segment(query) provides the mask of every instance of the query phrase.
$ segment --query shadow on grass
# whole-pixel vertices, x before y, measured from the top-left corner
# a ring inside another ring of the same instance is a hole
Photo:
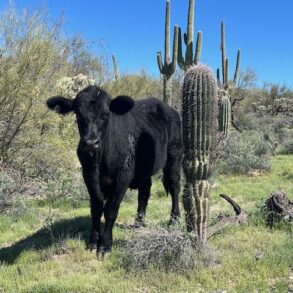
[[[9,264],[13,264],[17,259],[22,252],[26,250],[36,250],[36,251],[44,249],[53,245],[56,240],[60,239],[60,237],[73,238],[71,239],[78,238],[82,240],[88,241],[90,232],[91,222],[90,217],[76,217],[76,218],[57,221],[56,223],[53,223],[50,230],[43,228],[39,230],[33,234],[17,242],[9,247],[7,247],[0,249],[0,263],[3,262]]]

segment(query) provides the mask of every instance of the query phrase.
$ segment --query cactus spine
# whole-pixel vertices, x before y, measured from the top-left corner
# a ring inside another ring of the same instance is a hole
[[[195,54],[193,53],[194,33],[194,12],[195,2],[194,0],[190,0],[189,2],[188,17],[187,29],[187,33],[184,33],[184,42],[186,46],[186,50],[185,57],[184,59],[182,51],[182,45],[181,30],[179,27],[179,33],[178,56],[178,64],[181,69],[187,71],[188,67],[194,64],[198,64],[200,58],[202,43],[202,32],[199,31],[197,34],[197,40],[195,50]]]
[[[216,131],[217,117],[217,86],[211,70],[207,67],[203,65],[195,65],[189,68],[184,79],[183,90],[182,116],[183,130],[184,156],[183,167],[186,179],[183,196],[183,203],[186,214],[187,231],[196,231],[198,241],[203,244],[207,241],[207,231],[209,219],[209,200],[210,186],[208,179],[211,172],[212,154],[215,143],[214,143]]]
[[[219,130],[226,136],[227,136],[229,129],[231,121],[231,103],[228,97],[227,96],[223,96],[220,101],[219,118]]]
[[[166,0],[166,8],[165,31],[165,41],[164,64],[163,64],[161,51],[157,51],[157,58],[158,66],[160,71],[163,76],[164,86],[164,91],[163,96],[165,102],[171,105],[172,101],[172,75],[174,74],[176,67],[176,63],[178,52],[178,43],[179,27],[175,26],[174,31],[174,38],[173,47],[172,62],[170,59],[170,0]]]

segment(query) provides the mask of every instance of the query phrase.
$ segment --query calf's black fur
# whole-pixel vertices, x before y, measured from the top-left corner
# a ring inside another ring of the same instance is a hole
[[[154,98],[136,101],[126,96],[120,96],[113,99],[104,91],[96,86],[89,86],[77,94],[76,99],[69,99],[58,96],[47,99],[47,107],[63,115],[72,112],[76,114],[80,138],[77,153],[82,167],[83,177],[90,196],[92,227],[89,249],[96,249],[102,253],[110,251],[112,244],[112,231],[118,212],[119,207],[127,188],[138,189],[138,206],[136,220],[137,225],[143,224],[151,186],[151,176],[163,168],[163,183],[166,191],[170,193],[172,198],[171,222],[179,219],[179,211],[178,198],[180,187],[180,173],[182,154],[181,124],[179,114],[166,104]],[[102,214],[104,214],[105,226],[103,236],[100,230],[100,222]]]

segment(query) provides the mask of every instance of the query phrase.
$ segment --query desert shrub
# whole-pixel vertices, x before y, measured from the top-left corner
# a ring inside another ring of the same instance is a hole
[[[45,195],[48,202],[49,200],[51,207],[58,207],[61,205],[76,208],[80,207],[84,202],[88,203],[88,194],[86,190],[85,186],[83,182],[81,172],[67,172],[55,175],[57,176],[49,179],[46,183],[46,190]]]
[[[278,153],[279,154],[293,154],[293,144],[292,135],[291,138],[288,138],[284,141],[282,143],[280,147],[280,149]]]
[[[145,71],[142,71],[138,74],[124,74],[117,80],[112,81],[105,84],[104,87],[113,97],[120,95],[127,95],[137,99],[145,98],[149,97],[153,97],[162,98],[162,88],[160,80],[149,76]]]
[[[217,168],[218,172],[223,173],[246,173],[253,170],[259,170],[268,171],[271,166],[270,157],[272,153],[273,149],[271,142],[265,140],[263,134],[259,134],[254,132],[247,132],[245,133],[232,133],[221,146],[221,150],[219,150],[220,156],[219,162]]]
[[[1,213],[9,209],[12,205],[13,201],[13,197],[17,189],[17,185],[11,176],[9,176],[9,174],[3,171],[0,171],[0,213]]]
[[[6,167],[0,166],[0,213],[4,212],[10,215],[15,222],[22,216],[29,211],[30,207],[27,200],[30,197],[40,194],[41,190],[41,186],[40,182],[33,180],[22,173],[16,170]]]
[[[154,267],[168,271],[179,271],[191,269],[198,269],[209,266],[213,263],[215,255],[210,252],[212,251],[199,251],[194,245],[195,242],[191,234],[184,233],[180,230],[174,230],[170,231],[166,229],[140,229],[135,232],[134,236],[123,244],[119,253],[120,265],[126,270],[145,270],[149,268]],[[207,247],[206,250],[210,250]]]

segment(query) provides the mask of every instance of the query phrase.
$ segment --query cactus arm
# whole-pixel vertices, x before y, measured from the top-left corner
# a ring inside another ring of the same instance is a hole
[[[217,68],[217,81],[218,87],[221,87],[222,86],[221,81],[220,74],[220,70],[221,69]]]
[[[114,54],[112,54],[112,59],[114,70],[114,78],[115,80],[119,80],[120,76],[118,66],[117,61]]]
[[[164,74],[165,73],[164,68],[164,66],[162,60],[162,56],[161,51],[158,51],[157,54],[157,61],[159,69],[161,74]]]
[[[176,26],[174,28],[174,34],[173,49],[172,62],[170,64],[170,72],[173,74],[175,72],[177,59],[178,57],[178,48],[179,32],[179,28],[180,27]]]
[[[225,72],[226,54],[225,36],[225,25],[223,20],[221,23],[221,43],[222,59],[222,71],[223,80],[222,82],[224,86],[227,82],[227,80],[225,78]]]
[[[240,66],[241,52],[239,48],[237,54],[236,66],[233,80],[233,85],[235,86],[237,81],[239,77]]]
[[[226,82],[224,85],[224,87],[227,91],[229,88],[229,62],[228,58],[226,58],[225,63],[225,70],[224,74]]]
[[[194,6],[195,8],[194,0],[191,0],[189,1],[188,16],[187,31],[186,42],[187,47],[190,43],[193,44],[194,30]]]
[[[164,44],[165,53],[164,60],[165,64],[169,64],[170,60],[170,0],[167,0],[166,3],[166,9],[165,26],[165,46]]]
[[[187,31],[185,39],[186,46],[185,61],[185,65],[186,67],[192,65],[193,61],[193,51],[194,31],[194,0],[189,0],[188,16]]]
[[[185,64],[183,55],[182,46],[182,38],[181,29],[179,26],[178,31],[178,51],[177,62],[180,68],[180,69],[185,70]]]
[[[200,59],[202,44],[202,33],[200,30],[197,35],[196,49],[195,54],[194,60],[194,64],[198,64]]]

